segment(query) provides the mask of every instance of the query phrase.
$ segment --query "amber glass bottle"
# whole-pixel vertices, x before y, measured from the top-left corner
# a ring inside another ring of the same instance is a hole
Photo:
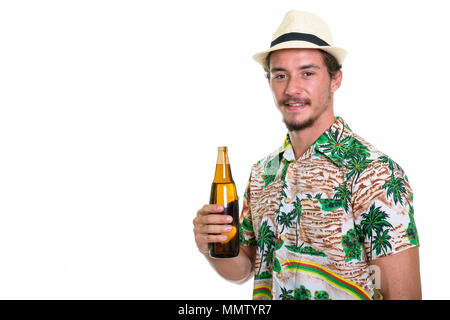
[[[228,239],[222,242],[214,243],[209,243],[210,256],[218,258],[228,258],[237,256],[239,253],[239,207],[237,193],[235,184],[232,178],[228,156],[227,147],[219,147],[214,179],[212,184],[210,200],[210,204],[218,204],[223,206],[224,208],[223,214],[231,215],[233,218],[232,224],[233,229],[232,231],[224,234],[228,235]]]

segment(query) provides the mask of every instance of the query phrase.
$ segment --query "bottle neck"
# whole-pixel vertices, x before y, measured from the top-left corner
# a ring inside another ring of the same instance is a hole
[[[214,180],[213,182],[218,183],[232,183],[233,181],[231,173],[231,170],[228,157],[227,147],[219,147],[218,150],[218,154],[215,173]]]

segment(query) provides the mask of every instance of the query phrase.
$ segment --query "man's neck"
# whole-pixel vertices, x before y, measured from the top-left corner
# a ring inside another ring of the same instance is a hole
[[[296,160],[302,156],[306,151],[335,121],[335,117],[333,113],[328,114],[324,114],[315,121],[313,125],[307,128],[300,130],[294,131],[290,131],[289,134]]]

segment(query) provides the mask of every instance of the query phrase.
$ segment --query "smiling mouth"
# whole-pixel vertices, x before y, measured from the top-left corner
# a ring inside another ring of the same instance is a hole
[[[292,104],[285,104],[286,106],[291,107],[298,107],[305,106],[305,104],[303,103],[296,103]]]
[[[282,104],[286,107],[287,111],[300,111],[304,109],[310,104],[308,101],[303,101],[305,102],[294,102],[289,103],[287,102]]]
[[[308,98],[296,98],[290,97],[288,98],[283,100],[282,102],[284,106],[289,107],[303,107],[311,104],[311,100]]]

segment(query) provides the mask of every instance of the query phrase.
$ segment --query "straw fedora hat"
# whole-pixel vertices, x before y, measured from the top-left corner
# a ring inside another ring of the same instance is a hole
[[[326,22],[316,15],[308,12],[289,10],[286,14],[283,20],[273,36],[270,48],[254,55],[253,58],[265,68],[266,57],[269,53],[280,49],[301,48],[320,49],[329,53],[334,56],[341,65],[347,53],[344,49],[333,46],[333,40],[328,26]]]

